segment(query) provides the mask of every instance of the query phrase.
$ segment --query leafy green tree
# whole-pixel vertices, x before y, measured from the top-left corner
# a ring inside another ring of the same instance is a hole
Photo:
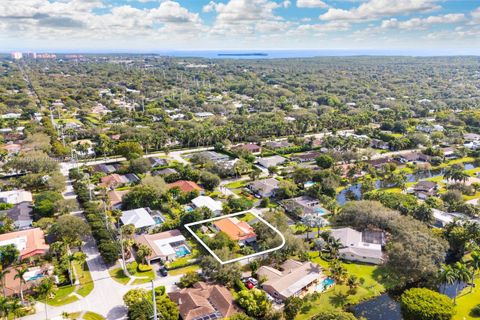
[[[140,158],[143,154],[143,149],[139,142],[131,141],[126,141],[118,144],[114,149],[115,154],[117,154],[122,156],[129,160]]]
[[[202,280],[201,279],[200,275],[196,272],[194,271],[190,271],[186,273],[179,279],[178,286],[181,288],[187,288],[191,287],[196,283]]]
[[[286,298],[283,311],[285,315],[286,319],[294,319],[300,311],[304,303],[302,299],[298,297],[294,296],[293,296]]]
[[[323,154],[321,155],[315,159],[316,163],[320,168],[324,169],[328,169],[332,167],[334,163],[334,159],[329,155],[327,154]]]
[[[0,269],[5,269],[7,268],[15,262],[18,258],[20,253],[16,246],[13,244],[7,244],[9,245],[4,245],[0,246]]]
[[[265,292],[255,288],[251,290],[241,290],[238,294],[237,302],[241,308],[245,310],[246,314],[252,317],[258,318],[262,318],[264,316],[270,311],[271,307],[271,302],[268,300]]]
[[[34,212],[41,217],[50,217],[55,213],[57,205],[64,199],[61,194],[57,192],[51,191],[45,191],[35,196],[34,208]]]
[[[352,314],[351,313],[340,310],[330,310],[326,311],[323,311],[319,313],[312,317],[312,320],[356,320],[357,318]]]
[[[402,314],[405,320],[451,320],[455,312],[454,305],[450,298],[445,295],[436,292],[425,288],[413,288],[405,291],[401,296],[401,308]]]
[[[200,183],[208,190],[214,190],[220,183],[220,178],[218,175],[211,173],[207,171],[203,171],[200,175]]]

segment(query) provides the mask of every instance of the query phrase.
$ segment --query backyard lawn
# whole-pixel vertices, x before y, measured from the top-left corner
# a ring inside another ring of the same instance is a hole
[[[475,317],[470,314],[472,308],[480,304],[480,278],[475,279],[475,287],[472,292],[470,292],[471,288],[469,287],[465,288],[458,296],[457,299],[456,314],[453,319],[456,320],[479,319],[480,317]]]
[[[358,279],[363,278],[365,282],[358,287],[355,294],[348,294],[349,288],[345,285],[341,285],[337,284],[332,288],[326,292],[322,293],[318,298],[305,304],[296,319],[301,320],[309,319],[314,315],[323,310],[329,310],[342,308],[346,305],[351,304],[356,304],[362,301],[370,299],[379,295],[384,292],[394,284],[389,280],[383,268],[372,265],[349,263],[342,263],[347,270],[349,275],[356,275]],[[317,252],[310,252],[311,261],[315,262],[322,266],[328,276],[328,262],[320,258]]]

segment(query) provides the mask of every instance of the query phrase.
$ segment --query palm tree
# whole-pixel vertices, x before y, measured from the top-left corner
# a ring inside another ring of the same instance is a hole
[[[8,269],[4,269],[0,270],[0,281],[3,291],[3,296],[6,297],[6,293],[5,282],[4,284],[5,276],[11,271]]]
[[[19,289],[20,291],[20,295],[22,304],[24,303],[23,288],[23,284],[25,284],[24,276],[28,269],[27,267],[20,267],[22,268],[17,268],[15,269],[16,273],[14,277],[14,279],[19,279],[20,283]]]
[[[471,281],[472,277],[472,271],[464,264],[460,262],[455,262],[454,267],[456,278],[455,294],[454,301],[454,305],[456,305],[456,297],[458,293],[458,287],[460,283],[461,282],[468,283]]]
[[[0,317],[1,315],[2,319],[6,319],[8,316],[10,306],[9,301],[6,297],[0,297]]]
[[[17,319],[23,316],[23,305],[18,299],[14,299],[10,301],[9,306],[9,312],[14,315],[13,316],[14,319]]]
[[[46,319],[48,319],[47,308],[47,301],[55,291],[55,286],[52,279],[50,278],[46,278],[44,279],[43,279],[35,290],[40,298],[43,298],[45,302],[45,315]]]
[[[349,288],[349,292],[351,293],[355,293],[356,288],[359,286],[359,282],[356,275],[352,275],[348,277],[347,281],[347,285]]]
[[[475,276],[480,269],[480,251],[473,251],[471,254],[471,259],[468,263],[469,266],[472,270],[472,275],[470,291],[471,293],[473,290],[474,283],[475,279]]]
[[[444,293],[446,288],[446,285],[453,285],[456,281],[456,273],[454,269],[451,265],[447,265],[443,264],[442,265],[439,272],[439,281],[443,284],[443,288],[442,292]]]

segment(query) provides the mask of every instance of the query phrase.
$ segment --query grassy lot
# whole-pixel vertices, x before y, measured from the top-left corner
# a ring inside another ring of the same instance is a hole
[[[476,286],[470,294],[470,287],[465,288],[458,296],[457,300],[456,313],[453,319],[456,320],[479,319],[480,317],[475,317],[470,314],[471,310],[480,303],[480,277],[476,276],[478,277],[475,281]]]
[[[358,287],[355,294],[348,294],[349,288],[345,285],[336,284],[333,288],[328,291],[323,293],[315,300],[307,303],[302,309],[300,313],[296,318],[298,320],[305,320],[310,318],[319,312],[325,310],[340,309],[349,304],[356,304],[362,301],[370,299],[383,293],[394,284],[388,278],[385,271],[382,267],[371,265],[351,263],[343,263],[349,275],[356,275],[359,279],[364,278],[364,283]],[[312,261],[321,265],[328,275],[328,262],[320,258],[317,252],[310,252],[310,256]]]
[[[110,273],[111,278],[120,283],[124,285],[125,285],[129,282],[130,278],[124,274],[124,273],[121,267],[120,268],[112,269],[109,270],[109,275]]]
[[[185,273],[199,270],[201,266],[197,265],[191,265],[186,267],[185,267],[168,271],[169,275],[173,276],[185,274]]]
[[[90,274],[87,263],[84,263],[82,267],[78,262],[79,261],[74,261],[74,263],[73,264],[80,282],[80,286],[77,292],[81,296],[85,297],[92,291],[94,287],[94,283],[92,280],[91,274]]]
[[[84,320],[103,320],[106,319],[102,316],[96,313],[89,311],[85,313],[83,317]]]
[[[84,317],[80,318],[81,312],[77,312],[69,314],[68,317],[70,319],[75,319],[94,320],[102,320],[106,319],[102,316],[96,313],[89,311],[88,311],[82,316]]]
[[[244,187],[250,182],[247,180],[239,180],[241,181],[237,181],[226,184],[225,187],[228,188],[235,189]]]
[[[47,304],[51,306],[61,306],[74,302],[78,300],[79,299],[75,296],[69,295],[75,291],[75,286],[73,285],[69,285],[67,286],[59,287],[59,288],[56,292],[54,297],[50,299],[47,300]]]
[[[153,269],[145,272],[138,272],[138,271],[130,275],[133,277],[142,277],[142,279],[137,279],[132,282],[132,284],[141,284],[149,282],[154,279],[155,279],[156,275]],[[127,276],[125,274],[121,267],[119,268],[109,270],[109,273],[112,278],[113,279],[118,282],[124,285],[126,285],[130,280],[131,279]]]

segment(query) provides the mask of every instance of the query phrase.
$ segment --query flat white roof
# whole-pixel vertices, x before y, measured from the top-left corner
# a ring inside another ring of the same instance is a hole
[[[145,208],[139,208],[137,209],[130,210],[126,211],[123,211],[121,218],[122,223],[125,225],[129,224],[133,224],[137,230],[138,229],[140,228],[153,226],[157,223],[154,220]]]
[[[209,209],[213,212],[222,210],[222,203],[219,201],[215,201],[215,200],[208,196],[200,196],[198,197],[193,199],[192,202],[197,208],[203,207],[207,207]]]

